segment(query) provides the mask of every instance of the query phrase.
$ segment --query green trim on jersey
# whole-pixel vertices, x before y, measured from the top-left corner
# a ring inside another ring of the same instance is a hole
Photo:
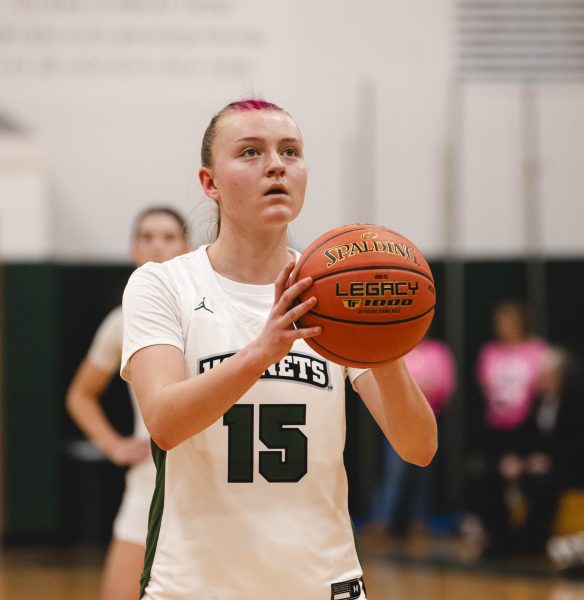
[[[149,515],[148,530],[144,566],[140,580],[140,599],[144,594],[150,578],[158,541],[164,505],[165,485],[165,468],[167,452],[160,449],[152,439],[151,446],[153,458],[156,466],[156,481],[155,488],[150,508]]]

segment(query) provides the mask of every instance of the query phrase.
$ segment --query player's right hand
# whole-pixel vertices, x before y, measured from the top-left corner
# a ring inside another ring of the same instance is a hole
[[[312,278],[305,278],[288,287],[286,287],[295,264],[292,260],[281,272],[275,282],[275,297],[273,306],[263,331],[254,343],[265,361],[266,368],[279,361],[286,356],[295,340],[316,336],[321,333],[321,327],[297,328],[293,324],[316,305],[316,299],[313,295],[303,302],[295,305],[295,300],[312,285]]]

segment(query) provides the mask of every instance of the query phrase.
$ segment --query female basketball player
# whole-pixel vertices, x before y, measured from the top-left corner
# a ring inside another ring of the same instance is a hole
[[[366,598],[347,507],[347,483],[343,463],[344,434],[344,378],[347,373],[384,432],[405,459],[423,466],[429,463],[436,449],[436,423],[431,409],[400,359],[371,371],[349,370],[325,360],[310,349],[303,338],[319,335],[320,328],[294,329],[293,322],[315,305],[314,297],[296,306],[293,301],[312,284],[308,278],[286,287],[297,255],[287,247],[287,227],[302,209],[307,179],[302,138],[296,123],[285,111],[270,103],[253,100],[230,104],[213,118],[203,138],[200,180],[204,192],[220,209],[220,233],[215,243],[161,265],[147,265],[132,275],[124,295],[125,328],[122,373],[134,386],[152,439],[158,478],[150,518],[141,596],[148,599],[315,600]]]
[[[121,306],[111,311],[99,327],[86,357],[80,365],[67,393],[67,408],[72,418],[89,439],[116,465],[131,467],[127,473],[124,497],[114,524],[113,538],[108,550],[102,584],[101,596],[102,600],[135,600],[138,596],[140,571],[143,567],[149,507],[154,487],[155,468],[150,455],[149,437],[130,387],[130,393],[134,410],[134,434],[128,438],[120,435],[109,422],[100,403],[100,397],[119,368],[121,356],[123,331]],[[155,207],[144,211],[138,217],[135,224],[132,246],[133,261],[138,266],[150,261],[160,262],[189,251],[184,219],[175,210],[164,207]]]

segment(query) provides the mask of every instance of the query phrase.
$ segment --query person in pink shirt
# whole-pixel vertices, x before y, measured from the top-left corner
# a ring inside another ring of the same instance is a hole
[[[431,515],[432,493],[434,473],[432,465],[436,464],[436,457],[431,466],[421,469],[414,466],[401,459],[389,443],[384,443],[384,470],[382,480],[374,500],[374,505],[371,512],[369,530],[401,538],[406,535],[413,520],[425,527]],[[406,365],[411,375],[420,387],[437,418],[438,426],[456,385],[456,370],[453,355],[447,344],[437,339],[426,337],[405,358]]]
[[[521,461],[518,455],[521,444],[521,428],[530,413],[537,392],[539,376],[548,345],[544,340],[533,335],[528,308],[520,302],[507,300],[498,304],[493,312],[493,324],[495,339],[486,343],[480,351],[477,366],[477,378],[482,389],[484,400],[484,421],[486,433],[483,451],[485,462],[483,471],[472,493],[476,509],[488,536],[487,554],[496,555],[514,550],[508,499],[513,497],[514,484],[521,470]]]
[[[513,430],[524,422],[530,411],[536,390],[540,366],[547,347],[546,342],[542,339],[531,335],[527,309],[517,302],[507,301],[498,305],[494,313],[493,321],[496,339],[485,344],[479,354],[477,369],[478,380],[483,390],[485,401],[485,420],[488,428],[498,430]]]

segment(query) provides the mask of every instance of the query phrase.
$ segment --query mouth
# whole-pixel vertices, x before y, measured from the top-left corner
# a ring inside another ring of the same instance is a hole
[[[286,195],[287,195],[287,191],[285,187],[283,186],[274,185],[269,188],[264,194],[265,196]]]

